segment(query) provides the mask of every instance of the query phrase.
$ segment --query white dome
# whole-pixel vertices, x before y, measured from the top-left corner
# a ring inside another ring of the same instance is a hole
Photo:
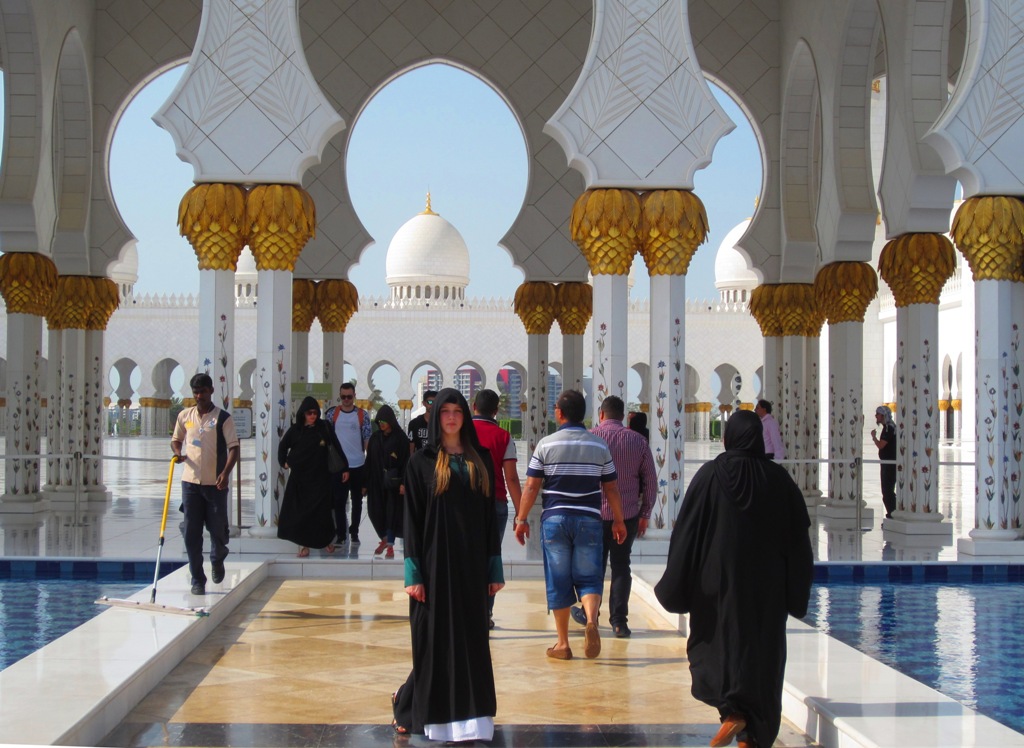
[[[136,240],[132,240],[126,244],[118,260],[110,268],[109,273],[112,280],[119,285],[123,283],[134,284],[138,279],[139,260]]]
[[[389,287],[420,284],[463,287],[469,284],[470,261],[468,248],[460,233],[446,220],[431,210],[429,195],[426,210],[406,222],[395,234],[388,248],[386,259],[386,279]]]
[[[747,259],[736,246],[740,239],[746,232],[751,222],[749,217],[730,230],[721,243],[717,252],[715,260],[715,287],[720,291],[737,289],[742,290],[751,290],[757,287],[759,283],[759,279],[756,273],[747,267]]]

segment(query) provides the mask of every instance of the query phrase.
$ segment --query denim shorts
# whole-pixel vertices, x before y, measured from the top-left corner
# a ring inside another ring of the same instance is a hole
[[[570,607],[587,594],[602,594],[604,582],[603,547],[603,523],[597,514],[592,517],[578,514],[552,516],[542,521],[542,537],[547,601],[549,610],[556,610]]]

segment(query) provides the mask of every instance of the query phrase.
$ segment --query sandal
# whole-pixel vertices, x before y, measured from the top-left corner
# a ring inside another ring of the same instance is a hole
[[[336,546],[333,544],[328,544],[325,549],[328,554],[332,554],[336,551]]]
[[[410,732],[406,727],[402,726],[397,723],[397,719],[392,721],[392,726],[396,734],[402,735],[406,735]]]
[[[296,556],[300,558],[305,558],[309,556],[310,552],[309,547],[302,547]]]

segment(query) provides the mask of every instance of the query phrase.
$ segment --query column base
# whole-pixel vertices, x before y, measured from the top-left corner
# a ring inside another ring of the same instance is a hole
[[[892,518],[883,520],[882,528],[885,532],[903,535],[932,536],[952,536],[952,522],[942,522],[942,515],[938,513],[924,516],[901,511],[896,511]]]
[[[908,534],[888,531],[883,529],[883,539],[886,543],[883,547],[883,560],[892,561],[937,561],[942,550],[952,545],[952,535],[920,534]]]
[[[957,542],[958,555],[978,557],[1012,557],[1017,558],[1024,557],[1024,543],[1020,539],[1014,540],[1002,540],[967,538],[959,538]]]
[[[9,505],[28,505],[40,503],[44,497],[41,492],[34,492],[25,494],[9,494],[7,493],[0,495],[0,504]]]
[[[838,528],[851,527],[856,524],[858,515],[858,507],[852,502],[845,502],[841,503],[827,504],[817,506],[816,517],[826,529],[831,525]],[[861,502],[859,513],[861,529],[869,530],[874,526],[875,518],[874,510]]]

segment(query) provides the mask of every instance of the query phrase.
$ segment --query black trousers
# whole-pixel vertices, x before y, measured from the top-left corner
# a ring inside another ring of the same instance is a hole
[[[337,474],[334,489],[334,510],[336,533],[336,542],[341,545],[347,541],[346,531],[353,537],[357,537],[363,509],[363,495],[365,468],[365,464],[355,468],[348,468],[349,478],[345,483],[341,479],[341,474]],[[350,495],[352,503],[350,524],[346,516],[346,508]]]
[[[886,515],[888,518],[896,508],[896,499],[895,488],[897,476],[897,466],[883,464],[880,468],[882,498],[885,509]]]
[[[220,490],[213,485],[204,485],[182,481],[182,501],[184,513],[184,539],[192,582],[206,585],[206,577],[203,567],[203,527],[209,532],[211,540],[210,560],[214,564],[222,563],[228,554],[229,526],[227,511],[228,489]]]
[[[637,535],[640,517],[636,516],[625,520],[626,538],[622,544],[618,544],[612,536],[612,521],[604,521],[604,560],[603,567],[607,567],[609,559],[611,563],[611,589],[609,599],[609,622],[611,626],[626,625],[628,617],[628,602],[632,585],[630,559],[632,546]]]

